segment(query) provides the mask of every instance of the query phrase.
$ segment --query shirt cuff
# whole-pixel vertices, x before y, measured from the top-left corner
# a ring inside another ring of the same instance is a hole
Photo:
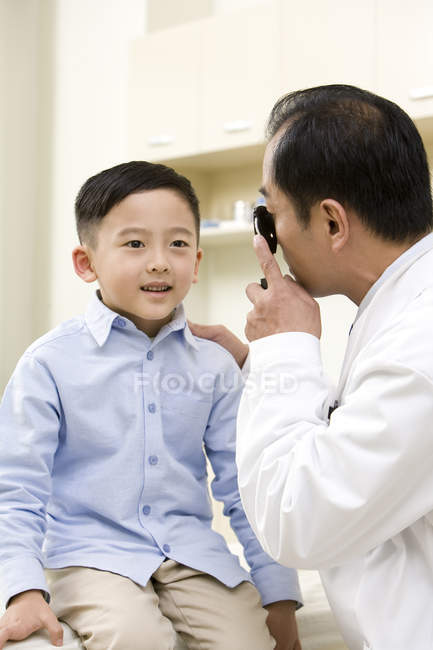
[[[304,332],[284,332],[258,339],[250,343],[250,352],[247,358],[249,362],[249,371],[254,372],[275,364],[292,362],[293,363],[300,362],[303,367],[311,365],[321,365],[320,340],[314,335]]]
[[[255,571],[251,571],[251,577],[261,596],[263,606],[279,601],[292,600],[297,602],[297,609],[302,607],[303,603],[297,573],[294,569],[288,569],[276,563],[269,566],[261,567]]]
[[[25,556],[7,562],[0,567],[0,575],[1,605],[5,608],[7,607],[11,598],[16,595],[25,591],[32,590],[38,590],[42,591],[46,601],[49,602],[49,594],[46,582],[43,568],[39,560],[33,556]]]

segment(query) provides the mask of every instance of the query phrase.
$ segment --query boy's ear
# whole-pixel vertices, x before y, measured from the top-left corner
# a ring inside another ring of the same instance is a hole
[[[84,282],[91,283],[97,279],[97,275],[93,268],[89,247],[85,245],[79,245],[73,249],[72,254],[73,265],[76,273]]]
[[[197,251],[195,264],[194,269],[192,282],[193,284],[198,282],[198,272],[200,263],[203,256],[203,250],[199,248]]]

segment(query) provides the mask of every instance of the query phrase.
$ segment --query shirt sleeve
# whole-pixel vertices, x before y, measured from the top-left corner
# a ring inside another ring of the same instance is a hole
[[[251,372],[242,397],[238,417],[238,440],[237,457],[240,489],[245,510],[257,536],[269,554],[284,565],[310,569],[320,569],[340,565],[364,554],[403,530],[433,509],[433,439],[430,431],[433,418],[433,386],[430,377],[390,355],[385,341],[376,341],[376,353],[361,355],[351,373],[350,384],[342,403],[327,421],[329,390],[322,368],[318,338],[302,333],[283,333],[257,340],[251,346]],[[265,375],[270,375],[278,383],[282,375],[289,389],[264,391],[263,384]]]
[[[295,600],[301,605],[302,600],[296,571],[282,566],[273,560],[264,552],[248,522],[240,500],[237,478],[237,470],[235,456],[236,416],[243,385],[242,375],[236,363],[228,354],[226,361],[217,377],[213,406],[205,435],[205,448],[215,475],[211,488],[215,499],[223,502],[225,515],[229,517],[231,525],[244,549],[245,558],[251,569],[251,577],[261,596],[263,605],[282,600]]]
[[[2,598],[6,606],[12,596],[28,589],[39,589],[49,598],[43,570],[42,546],[46,528],[46,505],[50,496],[53,459],[57,447],[61,416],[60,402],[54,381],[48,369],[31,355],[26,354],[22,357],[5,391],[0,408],[0,579]]]

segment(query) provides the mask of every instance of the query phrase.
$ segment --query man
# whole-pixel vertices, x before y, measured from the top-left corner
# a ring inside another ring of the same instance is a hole
[[[425,605],[433,600],[433,265],[432,206],[428,165],[420,136],[410,118],[395,104],[352,86],[332,85],[292,93],[280,99],[272,110],[268,127],[269,140],[263,164],[263,193],[274,219],[278,241],[294,278],[283,277],[262,236],[255,237],[256,252],[268,282],[268,290],[255,283],[246,288],[254,309],[248,314],[245,332],[249,340],[249,376],[239,409],[237,454],[241,495],[247,516],[266,551],[280,563],[301,568],[319,569],[331,606],[350,650],[431,650],[433,646],[433,620]],[[319,345],[321,330],[319,307],[313,297],[342,293],[360,307],[349,337],[339,385],[331,392],[323,374]],[[195,328],[226,346],[242,365],[248,349],[224,328]]]

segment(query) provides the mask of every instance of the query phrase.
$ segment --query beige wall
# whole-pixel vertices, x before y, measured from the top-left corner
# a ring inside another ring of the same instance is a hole
[[[149,32],[153,32],[175,25],[181,24],[211,15],[213,12],[213,0],[147,0],[147,28]]]
[[[0,78],[2,98],[0,105],[0,209],[1,213],[0,268],[0,385],[4,385],[21,353],[37,334],[45,330],[49,322],[48,310],[51,297],[49,280],[50,260],[50,225],[52,122],[52,36],[53,6],[51,0],[27,0],[23,2],[0,0]]]
[[[90,174],[125,159],[126,149],[128,55],[130,40],[145,34],[146,0],[29,0],[0,0],[0,79],[2,98],[0,105],[0,310],[0,392],[4,386],[22,352],[38,336],[58,322],[83,309],[90,289],[74,278],[70,257],[71,250],[76,241],[73,218],[73,202],[80,185]]]
[[[146,13],[143,0],[79,0],[57,0],[55,57],[56,67],[56,98],[54,108],[54,118],[56,126],[53,157],[53,240],[55,244],[50,251],[53,271],[50,290],[53,298],[50,313],[51,325],[83,311],[93,286],[86,285],[74,275],[71,262],[71,251],[77,240],[74,225],[73,205],[79,187],[91,175],[126,159],[128,54],[131,40],[144,34]]]

